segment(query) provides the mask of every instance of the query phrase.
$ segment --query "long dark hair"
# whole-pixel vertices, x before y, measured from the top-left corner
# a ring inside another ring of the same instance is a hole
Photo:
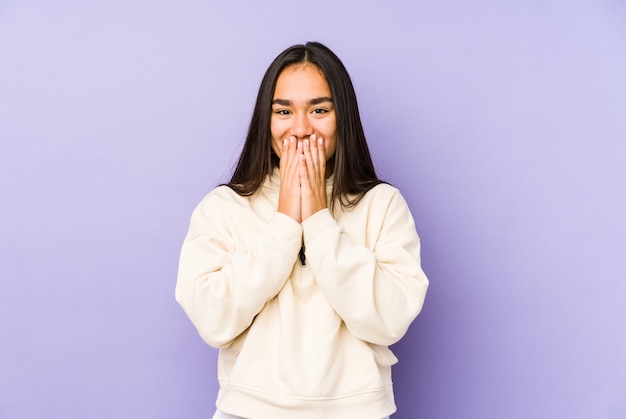
[[[287,49],[277,56],[266,71],[261,83],[247,136],[240,156],[231,179],[226,185],[242,196],[249,196],[258,191],[265,179],[279,164],[279,157],[272,151],[270,125],[273,97],[277,79],[285,68],[294,64],[311,63],[320,69],[324,75],[331,91],[336,114],[337,132],[337,144],[332,160],[334,178],[330,207],[338,201],[343,208],[350,208],[357,204],[367,191],[381,182],[376,175],[367,144],[360,118],[355,91],[348,73],[341,61],[328,47],[316,42],[309,42],[304,45],[295,45]]]

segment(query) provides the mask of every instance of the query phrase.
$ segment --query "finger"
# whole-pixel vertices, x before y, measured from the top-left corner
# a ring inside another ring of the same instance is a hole
[[[299,157],[297,153],[297,141],[293,136],[283,140],[282,146],[281,165],[281,171],[280,188],[278,200],[278,211],[287,215],[301,223],[301,195],[300,184],[299,161]]]
[[[293,136],[292,135],[289,139],[289,152],[290,158],[294,159],[293,158],[297,153],[298,144],[296,138]]]
[[[310,151],[312,159],[313,164],[317,167],[319,164],[318,147],[317,143],[318,139],[316,134],[312,134],[310,138]]]
[[[282,143],[281,156],[280,162],[281,174],[282,178],[288,177],[289,174],[293,175],[293,163],[295,152],[295,145],[291,138],[285,138]]]
[[[292,177],[297,167],[297,161],[296,157],[297,153],[297,142],[294,136],[290,136],[289,141],[287,155],[287,171]]]
[[[292,196],[299,195],[300,181],[298,156],[297,151],[297,140],[293,136],[283,140],[282,147],[282,152],[280,165],[281,183],[281,190],[289,191],[288,194]]]
[[[296,174],[298,178],[298,181],[300,189],[301,197],[302,197],[303,192],[309,189],[308,175],[306,167],[305,157],[304,154],[298,154],[297,159],[297,169]]]
[[[325,148],[324,141],[322,137],[318,137],[316,143],[316,155],[318,163],[319,170],[318,171],[318,175],[321,182],[324,183],[325,181],[325,173],[326,165],[325,152]]]
[[[306,139],[302,141],[302,154],[303,154],[308,165],[310,165],[314,162],[312,161],[313,157],[311,151],[311,143],[310,139]]]
[[[281,145],[281,155],[280,159],[279,166],[281,168],[281,172],[287,165],[287,156],[288,150],[289,140],[285,138],[282,142]]]
[[[308,183],[311,188],[315,188],[319,180],[319,168],[317,162],[316,164],[317,157],[313,151],[312,148],[313,139],[309,140],[304,140],[304,156],[306,165],[307,179]]]

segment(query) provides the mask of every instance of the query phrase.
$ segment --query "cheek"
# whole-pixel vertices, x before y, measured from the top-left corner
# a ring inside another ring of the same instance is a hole
[[[275,118],[273,114],[270,121],[270,130],[273,138],[283,137],[290,127],[290,124],[288,120],[282,120],[279,118]]]
[[[327,160],[334,155],[336,148],[337,134],[336,129],[336,125],[335,120],[333,120],[323,128],[324,138],[326,142],[325,156]]]
[[[280,147],[278,143],[274,138],[272,135],[271,145],[274,152],[280,159],[281,155],[281,151]]]
[[[280,157],[281,153],[280,152],[281,146],[280,148],[280,143],[283,137],[283,133],[279,123],[278,125],[274,119],[272,119],[270,124],[271,144],[273,151]]]
[[[327,141],[326,147],[325,150],[325,156],[326,160],[328,160],[334,155],[336,148],[336,141]]]

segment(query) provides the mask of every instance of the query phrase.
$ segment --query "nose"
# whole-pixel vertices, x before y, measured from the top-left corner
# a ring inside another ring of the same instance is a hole
[[[299,139],[303,139],[309,137],[313,132],[313,128],[306,114],[300,114],[296,115],[293,121],[292,131],[292,135],[296,136]]]

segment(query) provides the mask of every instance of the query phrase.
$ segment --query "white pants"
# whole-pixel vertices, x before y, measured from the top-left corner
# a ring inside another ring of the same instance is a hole
[[[217,410],[214,415],[212,419],[245,419],[245,418],[238,416],[233,415],[222,412],[218,410]],[[389,419],[389,417],[384,417],[386,418],[381,418],[384,419]]]

